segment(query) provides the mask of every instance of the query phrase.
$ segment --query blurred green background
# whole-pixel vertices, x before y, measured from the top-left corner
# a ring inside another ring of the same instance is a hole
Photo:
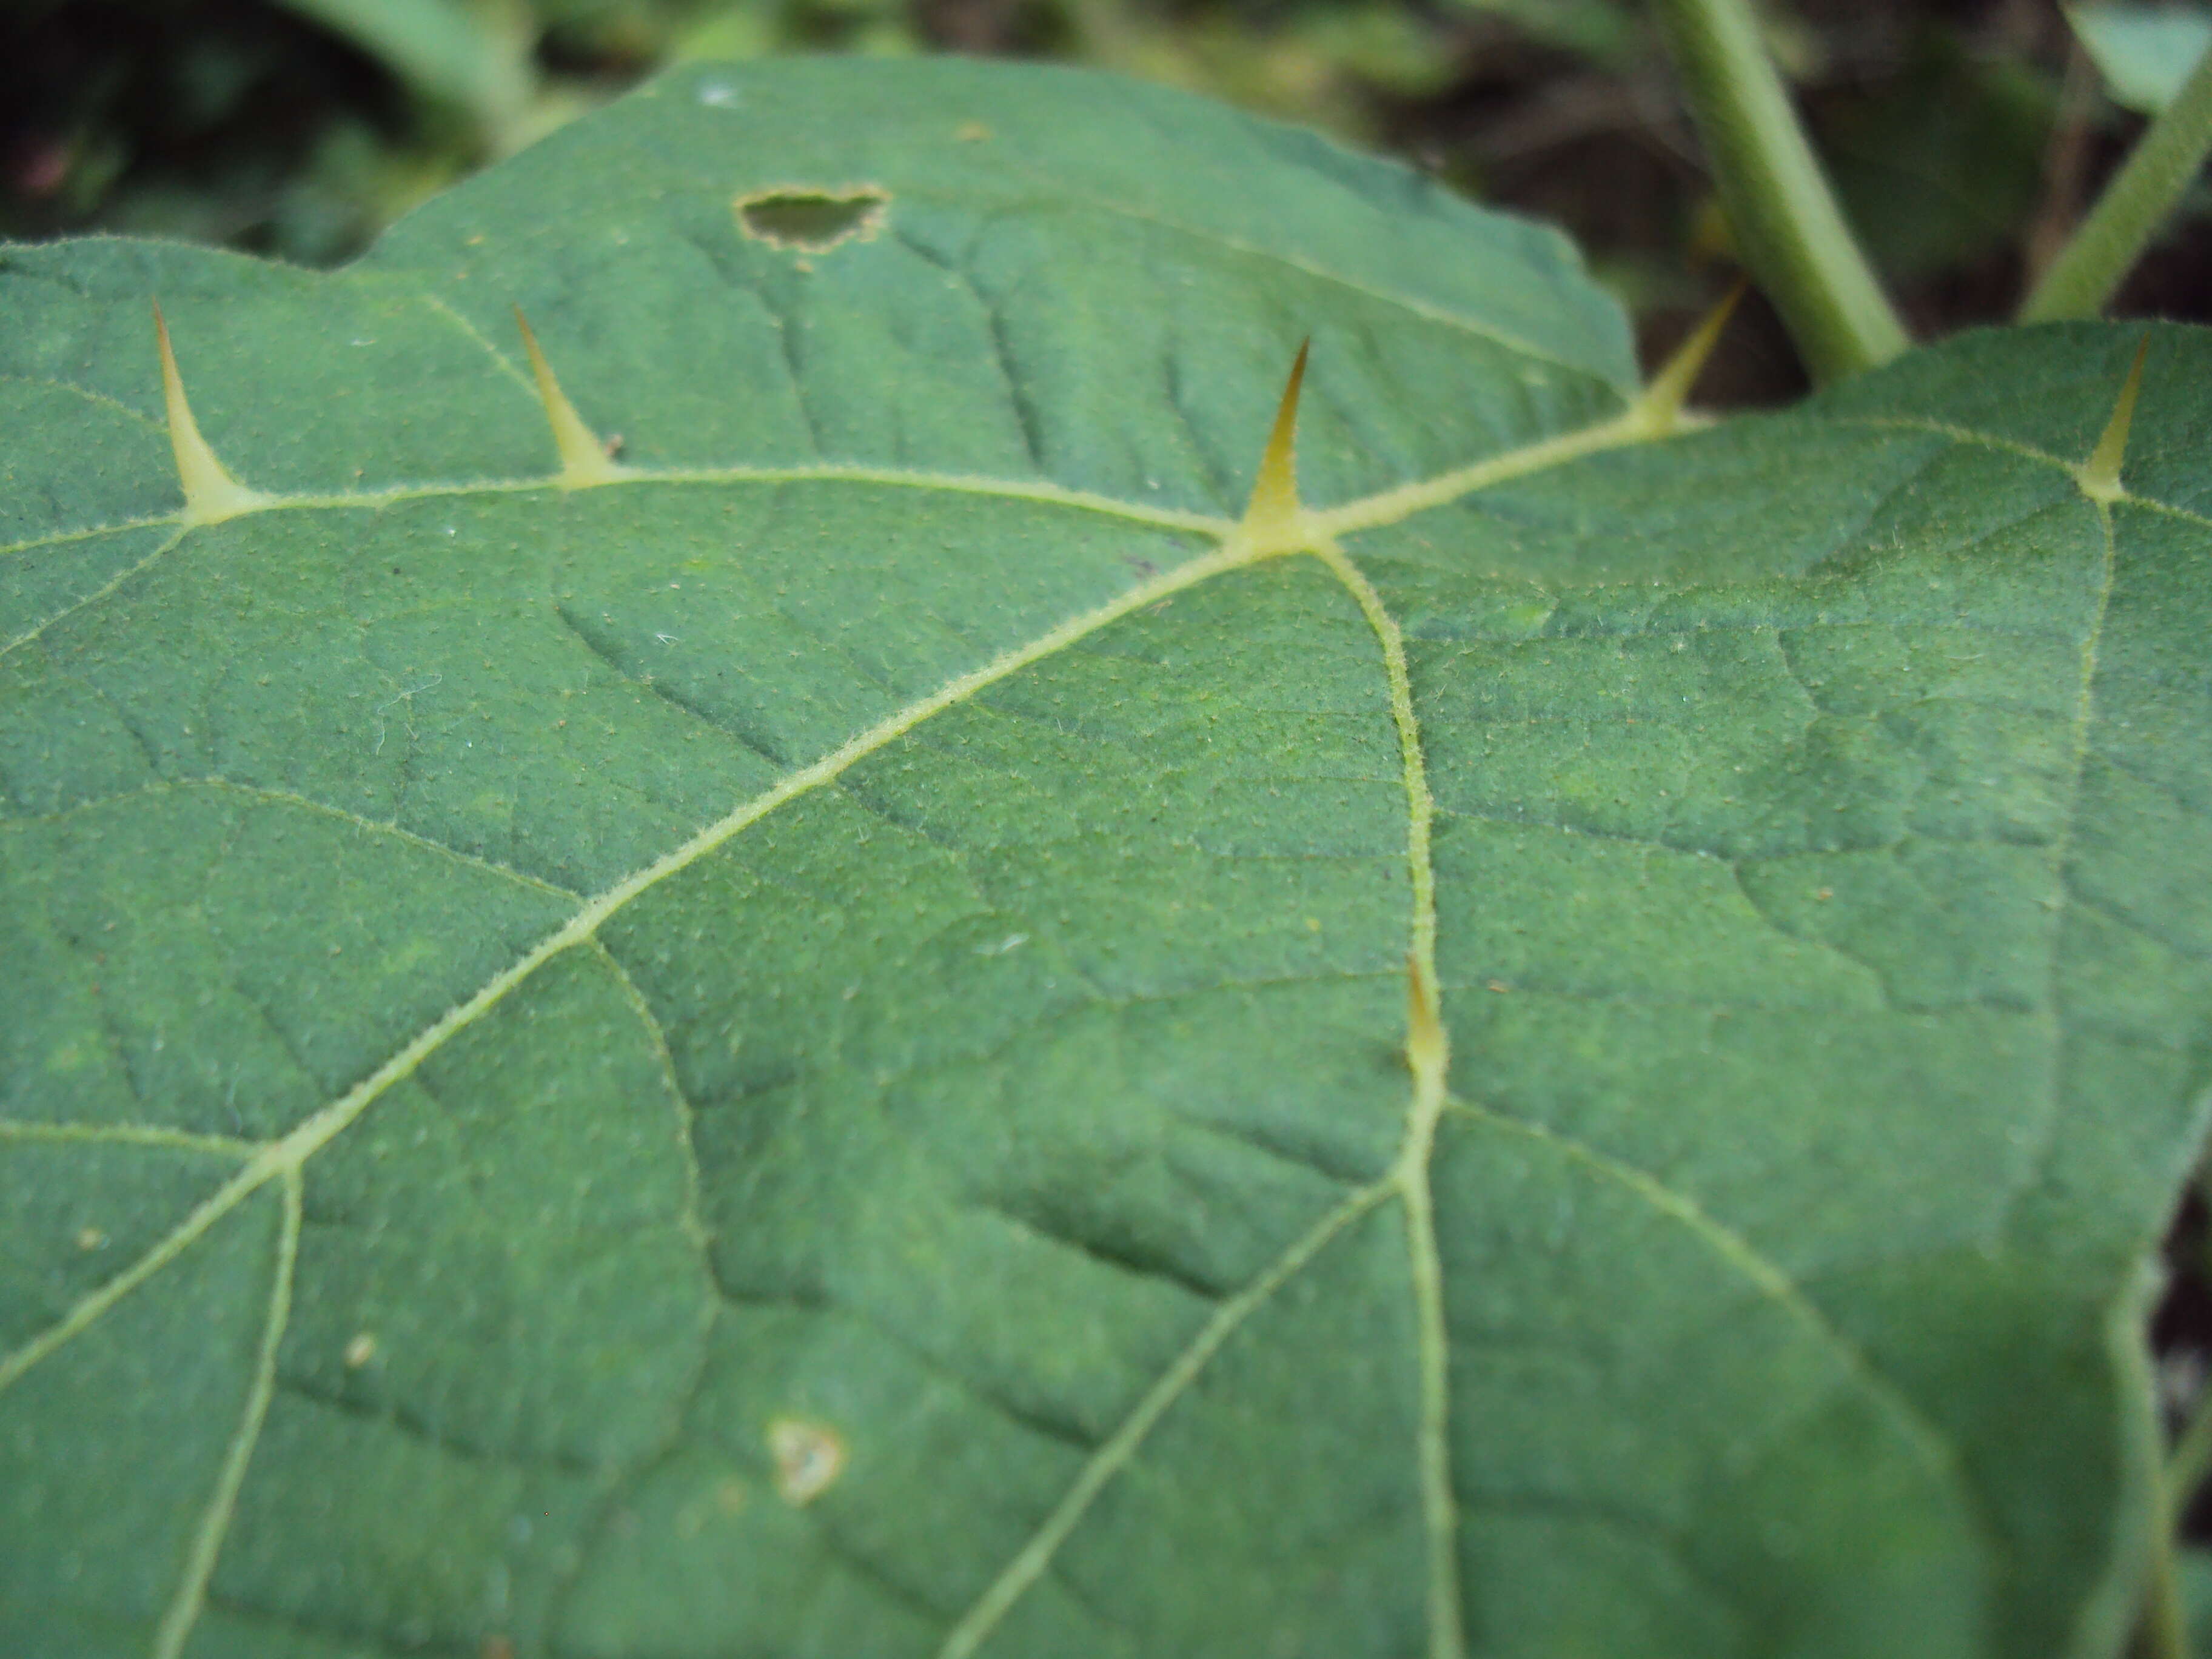
[[[412,204],[677,59],[799,52],[957,52],[1066,59],[1172,82],[1399,154],[1473,196],[1563,223],[1637,317],[1650,350],[1663,349],[1729,281],[1729,238],[1665,65],[1632,0],[8,0],[0,11],[0,234],[33,238],[103,228],[215,241],[315,265],[343,261]],[[2208,3],[2108,4],[2069,13],[2051,0],[1778,0],[1765,9],[1770,41],[1796,88],[1853,217],[1914,325],[1929,333],[2003,317],[2212,27]],[[2212,316],[2212,194],[2201,184],[2187,210],[2131,283],[2119,310]],[[1723,404],[1787,398],[1803,384],[1785,337],[1754,305],[1705,390]]]

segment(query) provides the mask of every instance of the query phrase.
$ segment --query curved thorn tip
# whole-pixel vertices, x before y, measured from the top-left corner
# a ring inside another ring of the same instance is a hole
[[[165,410],[173,458],[185,503],[182,522],[188,526],[213,524],[260,507],[270,498],[239,483],[224,467],[198,429],[187,399],[163,314],[157,301],[152,306],[162,379]]]
[[[520,306],[514,312],[532,368],[538,389],[556,445],[561,469],[556,481],[563,489],[584,489],[613,482],[623,477],[623,470],[611,459],[600,439],[586,426],[561,388]]]
[[[2121,498],[2126,493],[2120,479],[2132,422],[2141,387],[2150,339],[2148,332],[2143,336],[2106,428],[2092,454],[2076,474],[2079,488],[2094,501],[2109,502]]]
[[[1255,542],[1267,543],[1289,540],[1302,514],[1296,482],[1295,440],[1299,401],[1310,347],[1310,337],[1299,348],[1283,393],[1242,524]]]

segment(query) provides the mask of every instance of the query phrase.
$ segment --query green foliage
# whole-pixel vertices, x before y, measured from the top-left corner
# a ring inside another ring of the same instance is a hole
[[[2097,1656],[2116,1650],[2157,1542],[2143,1269],[2199,1140],[2212,985],[2211,337],[2154,329],[2138,405],[2100,451],[2142,330],[2085,325],[1972,336],[1772,416],[1674,436],[1672,403],[1638,389],[1624,320],[1559,238],[1313,138],[1129,82],[951,62],[686,70],[434,201],[334,276],[159,243],[94,240],[0,255],[0,1650],[49,1656],[1164,1655]],[[1243,514],[1285,368],[1312,337],[1297,437],[1304,506]],[[746,204],[872,192],[878,214],[814,247],[748,227]],[[559,376],[555,441],[509,313],[519,304]],[[146,307],[164,308],[197,428],[164,398]]]
[[[529,55],[536,33],[519,5],[498,8],[459,4],[453,0],[285,0],[292,10],[328,27],[383,62],[423,96],[462,112],[489,149],[506,151],[526,137],[534,77]]]
[[[2093,59],[2116,102],[2146,114],[2157,114],[2173,102],[2191,69],[2212,43],[2212,11],[2200,4],[2106,4],[2068,8],[2068,19]]]
[[[940,51],[1064,59],[1180,87],[1401,153],[1462,190],[1568,226],[1647,339],[1673,339],[1727,284],[1715,256],[1743,257],[1783,313],[1804,317],[1756,212],[1717,205],[1735,163],[1695,141],[1644,12],[1627,0],[33,0],[0,13],[0,56],[17,65],[18,95],[0,104],[0,234],[33,237],[99,228],[210,240],[318,265],[355,256],[381,227],[459,177],[536,138],[667,63],[830,52],[890,56]],[[2131,122],[2079,74],[2057,121],[2069,36],[2035,8],[1990,0],[1934,9],[1904,0],[1805,8],[1774,0],[1759,7],[1758,38],[1786,70],[1850,222],[1916,332],[1926,337],[2008,316],[2066,240]],[[1795,396],[1800,371],[1755,313],[1727,346],[1709,394],[1726,404]],[[2197,230],[2119,296],[2121,310],[2205,317],[2208,250]],[[2159,30],[2183,11],[2106,3],[2078,12],[2087,34],[2118,38],[2133,62],[2179,64]],[[2120,272],[2135,263],[2141,240],[2108,234]],[[2107,84],[2116,99],[2142,96],[2126,74]],[[2080,299],[2051,314],[2088,314]]]
[[[2021,304],[2022,321],[2065,320],[2097,315],[2106,308],[2131,269],[2183,204],[2212,153],[2212,52],[2198,48],[2194,64],[2071,236]]]
[[[1638,45],[1634,9],[1622,0],[1447,0],[1458,10],[1505,17],[1539,41],[1582,53],[1599,61],[1625,60]]]
[[[1879,270],[1893,282],[1920,281],[1961,269],[2004,249],[2032,219],[2042,194],[2056,95],[2051,80],[2014,62],[1976,58],[1954,40],[1936,35],[1923,43],[1910,70],[1875,94],[1840,103],[1822,127],[1823,147],[1841,198]]]

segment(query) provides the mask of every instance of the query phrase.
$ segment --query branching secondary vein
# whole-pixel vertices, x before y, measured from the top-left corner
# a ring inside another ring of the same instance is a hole
[[[1392,1198],[1404,1203],[1419,1343],[1419,1482],[1430,1551],[1431,1659],[1458,1659],[1464,1651],[1455,1502],[1449,1475],[1448,1347],[1430,1165],[1447,1098],[1448,1042],[1439,1012],[1431,833],[1434,814],[1401,634],[1376,590],[1335,538],[1400,521],[1488,487],[1611,448],[1656,441],[1677,428],[1680,411],[1644,398],[1611,418],[1419,482],[1318,512],[1300,507],[1263,546],[1238,523],[1206,514],[1155,508],[1048,484],[848,465],[620,470],[613,484],[843,482],[959,492],[1069,507],[1212,538],[1214,550],[960,677],[710,824],[687,842],[581,905],[566,922],[400,1049],[375,1072],[279,1139],[257,1145],[137,1126],[0,1125],[0,1139],[101,1140],[185,1147],[243,1158],[243,1167],[155,1246],[0,1364],[0,1391],[91,1326],[265,1184],[280,1184],[284,1216],[261,1354],[242,1418],[155,1646],[158,1659],[172,1659],[190,1637],[273,1390],[276,1354],[293,1295],[305,1164],[452,1037],[477,1023],[554,957],[596,939],[607,919],[755,823],[979,690],[1179,590],[1270,556],[1308,551],[1328,567],[1359,605],[1382,646],[1407,790],[1412,891],[1408,1056],[1413,1084],[1401,1155],[1389,1176],[1347,1197],[1239,1295],[1225,1301],[1096,1455],[1048,1518],[946,1638],[939,1659],[966,1659],[1041,1575],[1103,1489],[1238,1328],[1352,1221]],[[372,510],[416,498],[540,491],[553,481],[536,478],[260,498],[252,512],[292,507]],[[175,523],[178,532],[130,568],[3,647],[0,654],[34,639],[53,623],[112,592],[181,542],[186,528],[173,516],[112,529]],[[2063,467],[2068,464],[2024,446],[1930,422],[1873,419],[1853,423],[1913,428]],[[1947,1464],[1948,1451],[1914,1425],[1922,1455]],[[2136,500],[2116,485],[2099,504],[2108,538],[2112,504]],[[89,530],[21,544],[15,551],[103,532]],[[2086,647],[2083,719],[2096,644]],[[2144,500],[2142,505],[2205,523],[2188,511]],[[649,1029],[652,1013],[628,988]]]
[[[280,1139],[260,1147],[242,1169],[137,1261],[79,1301],[63,1319],[0,1361],[0,1392],[90,1326],[267,1182],[295,1172],[359,1118],[388,1088],[408,1077],[454,1036],[471,1027],[554,957],[592,939],[604,924],[636,899],[787,802],[816,789],[943,710],[961,703],[981,690],[1133,612],[1257,557],[1250,546],[1232,536],[1213,552],[1155,577],[954,681],[872,727],[699,831],[691,839],[593,897],[525,954],[421,1032],[368,1076]]]
[[[1382,648],[1401,752],[1408,817],[1407,860],[1412,896],[1408,956],[1408,1059],[1413,1085],[1400,1156],[1391,1179],[1406,1208],[1411,1281],[1417,1319],[1419,1402],[1417,1464],[1428,1555],[1430,1659],[1462,1659],[1465,1644],[1458,1563],[1457,1510],[1449,1471],[1449,1351],[1431,1169],[1436,1131],[1446,1100],[1449,1054],[1436,964],[1437,917],[1431,840],[1435,811],[1401,631],[1373,585],[1334,541],[1322,541],[1316,553],[1358,603]]]
[[[1836,1327],[1789,1274],[1744,1237],[1718,1220],[1693,1198],[1643,1170],[1615,1160],[1589,1145],[1550,1128],[1454,1097],[1446,1102],[1446,1110],[1492,1131],[1549,1146],[1584,1170],[1630,1192],[1652,1210],[1682,1226],[1717,1258],[1826,1348],[1859,1389],[1893,1423],[1923,1468],[1954,1489],[1968,1511],[1975,1510],[1975,1495],[1952,1445],[1917,1405],[1873,1366],[1864,1352]],[[1976,1513],[1988,1542],[1988,1528]]]
[[[969,1659],[1024,1595],[1048,1568],[1054,1556],[1108,1483],[1132,1460],[1169,1407],[1185,1393],[1238,1328],[1347,1226],[1396,1193],[1395,1181],[1385,1178],[1346,1198],[1239,1294],[1223,1303],[1109,1438],[1097,1450],[1041,1527],[953,1628],[938,1650],[937,1659]]]
[[[98,587],[67,605],[21,633],[0,644],[0,659],[39,638],[54,624],[111,595],[167,555],[185,539],[188,532],[181,525],[144,556],[112,576]]]
[[[156,1631],[151,1659],[179,1659],[195,1626],[274,1392],[278,1356],[290,1314],[303,1212],[302,1180],[295,1169],[283,1179],[281,1222],[264,1329],[241,1416],[218,1472],[215,1487],[191,1542],[181,1577]]]
[[[1301,509],[1277,539],[1261,545],[1239,526],[1197,515],[1159,514],[1104,498],[987,479],[959,479],[846,467],[779,470],[746,469],[671,475],[698,481],[820,477],[963,489],[1080,507],[1217,536],[1215,550],[1145,582],[953,681],[744,804],[583,905],[570,920],[423,1030],[355,1086],[281,1138],[258,1147],[241,1169],[136,1261],[83,1297],[60,1320],[0,1360],[0,1393],[101,1319],[115,1304],[159,1273],[246,1198],[272,1179],[289,1178],[453,1036],[471,1026],[553,957],[594,937],[599,927],[637,897],[788,801],[820,786],[945,708],[1123,617],[1188,587],[1265,558],[1311,549],[1330,539],[1330,526],[1367,527],[1438,502],[1395,495],[1390,505],[1316,514]],[[1625,415],[1566,439],[1548,439],[1453,476],[1458,492],[1543,469],[1601,448],[1654,439],[1672,428],[1640,413],[1642,403]],[[373,507],[405,497],[404,493],[328,497],[267,496],[258,512],[289,506]],[[145,559],[70,608],[72,612],[108,592],[174,546],[186,533],[182,527]],[[545,489],[550,481],[532,480],[416,492],[422,494]],[[0,655],[43,632],[57,617],[0,649]]]
[[[161,1125],[130,1122],[47,1122],[0,1119],[0,1141],[85,1144],[157,1147],[234,1158],[249,1158],[260,1149],[261,1143],[216,1134],[184,1130]]]

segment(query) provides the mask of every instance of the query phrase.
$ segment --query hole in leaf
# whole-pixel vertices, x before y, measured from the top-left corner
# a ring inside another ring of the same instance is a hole
[[[823,252],[849,240],[870,239],[879,227],[889,193],[870,185],[837,189],[779,188],[738,198],[735,204],[741,226],[747,234],[781,248]]]

